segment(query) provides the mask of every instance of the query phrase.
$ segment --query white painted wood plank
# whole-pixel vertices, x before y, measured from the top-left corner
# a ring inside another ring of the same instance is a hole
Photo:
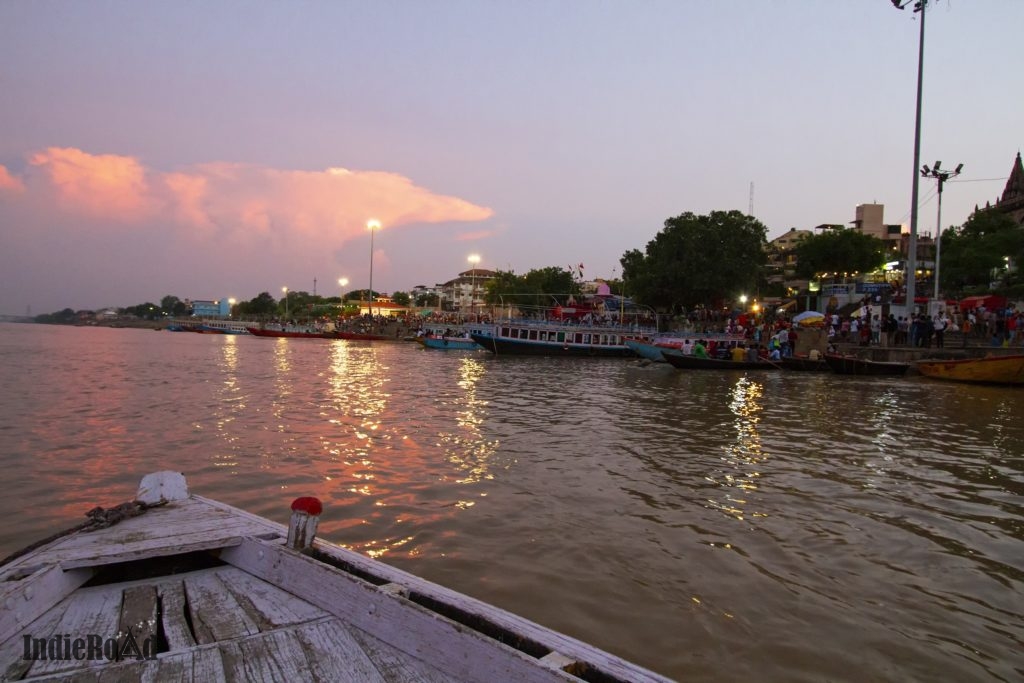
[[[222,643],[219,646],[227,679],[268,682],[308,680],[331,681],[358,681],[368,683],[384,683],[384,680],[359,646],[336,619],[331,626],[321,622],[268,632],[256,637]]]
[[[50,566],[20,580],[4,582],[0,586],[0,644],[12,637],[87,581],[93,573],[88,570],[78,570],[65,572],[56,566]]]
[[[101,563],[100,558],[107,557],[107,563],[180,552],[220,547],[226,544],[236,543],[239,537],[281,533],[281,526],[223,505],[212,505],[207,499],[192,498],[152,509],[139,516],[127,519],[111,527],[90,532],[79,532],[63,537],[14,560],[3,568],[5,574],[35,565],[61,563],[64,569]]]
[[[216,574],[219,580],[262,631],[270,630],[278,627],[300,623],[329,616],[327,612],[237,568],[229,566],[217,569]]]
[[[413,592],[452,606],[465,613],[477,616],[506,630],[520,635],[526,639],[539,643],[571,660],[581,663],[604,673],[611,677],[623,680],[648,681],[660,683],[672,683],[669,679],[588,644],[519,616],[354,552],[322,541],[317,541],[314,546],[318,551],[339,559],[361,571],[404,588],[406,593]]]
[[[450,673],[443,672],[421,660],[413,657],[382,641],[353,627],[349,631],[361,646],[383,677],[389,683],[459,683]]]
[[[189,612],[196,640],[201,644],[216,642],[258,633],[259,628],[239,605],[230,592],[226,590],[215,574],[203,574],[185,577],[184,583]]]
[[[49,637],[57,632],[56,628],[68,605],[68,600],[60,602],[46,612],[33,622],[22,632],[0,644],[0,681],[20,680],[31,667],[32,662],[24,660],[24,643],[22,635],[26,633],[37,638]]]
[[[55,634],[68,634],[71,639],[96,634],[103,640],[117,636],[122,600],[121,586],[113,585],[85,589],[81,589],[67,598],[67,606],[56,626],[54,632],[42,635],[48,637]],[[34,662],[30,670],[33,676],[88,667],[88,662],[72,660],[50,660]]]
[[[303,555],[296,554],[277,545],[255,541],[249,541],[222,553],[222,559],[313,603],[340,617],[348,623],[458,678],[474,681],[520,681],[524,683],[542,683],[578,680],[561,671],[547,668],[538,661],[397,596],[393,595],[354,577],[334,570]]]

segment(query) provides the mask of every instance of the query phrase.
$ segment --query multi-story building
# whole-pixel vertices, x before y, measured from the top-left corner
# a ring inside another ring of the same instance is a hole
[[[437,293],[440,298],[440,306],[441,310],[457,311],[465,313],[482,310],[485,305],[484,296],[486,289],[486,283],[498,275],[495,271],[478,268],[475,268],[459,273],[457,277],[444,283],[436,284],[433,289],[419,286],[412,291],[415,293]]]
[[[886,243],[887,248],[894,249],[899,247],[903,227],[899,224],[884,224],[884,205],[873,203],[858,205],[855,209],[855,218],[852,222],[855,230],[864,234],[876,237]]]
[[[770,241],[766,248],[767,263],[766,264],[768,284],[781,284],[788,290],[798,291],[807,287],[807,281],[795,278],[797,259],[795,250],[800,241],[812,235],[810,230],[800,230],[794,227],[782,235]]]

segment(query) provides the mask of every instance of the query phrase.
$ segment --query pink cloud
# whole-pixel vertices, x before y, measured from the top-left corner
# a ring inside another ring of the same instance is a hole
[[[50,148],[30,156],[29,161],[31,165],[40,169],[63,209],[115,221],[130,222],[151,216],[155,209],[142,165],[134,158],[114,155],[93,155],[74,148]]]
[[[5,166],[0,165],[0,191],[18,192],[19,193],[25,190],[24,182],[13,176]]]
[[[185,239],[202,241],[214,235],[222,243],[246,244],[254,240],[282,244],[310,243],[335,244],[366,235],[366,221],[372,217],[380,220],[385,230],[416,223],[479,221],[491,217],[492,211],[459,198],[436,194],[397,174],[378,171],[353,171],[339,167],[313,171],[274,168],[243,163],[209,162],[167,172],[148,168],[133,156],[95,155],[75,148],[49,148],[29,156],[31,176],[27,184],[0,166],[0,189],[12,189],[52,198],[64,213],[103,220],[91,224],[109,229],[115,225],[144,230],[156,224],[177,230]]]

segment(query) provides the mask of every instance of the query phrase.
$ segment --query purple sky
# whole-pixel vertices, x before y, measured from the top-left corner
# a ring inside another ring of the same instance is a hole
[[[791,228],[852,221],[857,203],[883,202],[886,222],[909,224],[919,21],[884,0],[593,1],[275,2],[34,2],[0,2],[0,313],[19,314],[157,301],[166,294],[196,299],[251,298],[265,290],[280,298],[282,286],[333,295],[342,276],[352,289],[368,286],[370,246],[367,219],[380,219],[384,228],[374,236],[374,288],[387,293],[442,282],[469,268],[467,255],[480,254],[480,268],[515,270],[584,263],[586,277],[618,277],[621,253],[645,247],[671,215],[748,208],[752,181],[754,212],[774,237]],[[961,224],[976,204],[998,198],[1021,142],[1024,95],[1018,75],[1024,3],[1016,0],[938,0],[927,19],[922,163],[965,164],[964,175],[944,188],[943,225]],[[935,232],[935,181],[922,181],[920,232]]]

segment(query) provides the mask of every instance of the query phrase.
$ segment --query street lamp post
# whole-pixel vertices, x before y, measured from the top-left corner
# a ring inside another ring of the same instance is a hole
[[[476,267],[480,260],[480,256],[476,254],[472,254],[466,258],[473,267],[471,273],[471,303],[470,308],[471,314],[475,314],[475,302],[476,294],[475,283]]]
[[[344,311],[344,293],[345,295],[344,289],[349,283],[348,279],[343,277],[344,278],[339,278],[338,283],[341,289],[341,295],[340,299],[341,303],[340,307],[342,314]]]
[[[963,167],[962,162],[952,171],[940,171],[941,161],[936,161],[933,168],[929,169],[927,165],[923,166],[921,170],[921,176],[935,178],[937,182],[937,191],[938,195],[937,210],[936,245],[934,276],[934,299],[939,299],[939,275],[941,248],[941,214],[943,186],[947,180],[960,174]]]
[[[920,13],[920,28],[916,104],[916,108],[912,194],[911,205],[910,232],[908,242],[908,255],[906,267],[906,302],[908,313],[912,313],[914,309],[915,287],[918,212],[920,149],[922,100],[923,67],[925,24],[925,17],[928,0],[892,0],[892,4],[898,9],[902,10],[913,1],[914,13]]]
[[[289,317],[288,308],[288,287],[284,286],[286,287],[282,287],[282,292],[284,293],[284,297],[286,306],[286,322]]]
[[[374,231],[381,229],[381,223],[376,220],[371,220],[366,224],[371,233],[370,250],[369,288],[369,311],[372,318],[373,312],[373,303],[374,299],[373,290],[373,253],[374,249],[373,245],[374,239]]]

